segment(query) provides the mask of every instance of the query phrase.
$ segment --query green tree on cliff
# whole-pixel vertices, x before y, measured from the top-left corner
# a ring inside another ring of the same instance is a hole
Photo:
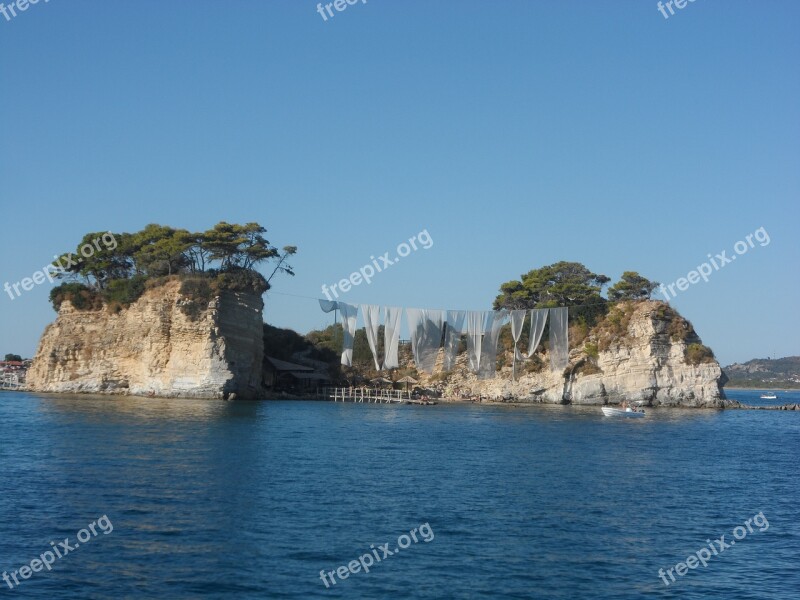
[[[625,271],[622,275],[620,280],[608,289],[608,297],[611,301],[634,300],[641,300],[650,298],[654,289],[660,284],[657,282],[651,281],[632,271]]]
[[[126,278],[129,274],[132,263],[129,257],[124,254],[119,247],[117,236],[106,232],[86,233],[74,251],[61,254],[53,264],[59,269],[55,276],[70,279],[82,279],[88,285],[103,289],[107,286],[109,280],[121,278]]]
[[[606,300],[601,295],[602,289],[610,280],[607,276],[594,273],[581,263],[562,261],[551,265],[529,271],[518,280],[509,281],[501,285],[500,292],[493,304],[494,308],[520,309],[545,308],[564,306],[576,307],[570,313],[570,320],[582,320],[591,324],[606,311]]]
[[[204,237],[210,260],[221,262],[220,270],[251,269],[260,263],[278,256],[278,251],[264,238],[265,228],[256,223],[248,223],[244,225],[230,224],[226,222],[220,222],[212,229],[205,232]]]
[[[181,272],[189,263],[186,253],[191,244],[189,231],[183,230],[177,230],[171,227],[154,224],[149,224],[141,231],[133,235],[131,247],[127,250],[132,251],[133,259],[139,270],[147,275],[154,276],[169,275]]]
[[[71,299],[75,307],[94,308],[106,301],[121,306],[128,305],[139,297],[151,280],[164,276],[181,275],[186,290],[212,288],[185,281],[188,276],[204,278],[217,290],[235,290],[261,293],[270,287],[269,281],[278,273],[294,275],[293,268],[285,261],[297,252],[296,246],[285,246],[281,252],[265,238],[266,229],[257,223],[231,224],[223,221],[203,232],[193,232],[164,225],[150,224],[138,232],[113,234],[106,232],[85,234],[75,252],[62,254],[53,264],[58,268],[57,276],[64,278],[67,282],[51,291],[51,300],[57,311],[62,300]],[[273,259],[277,262],[268,279],[257,271],[257,265]]]

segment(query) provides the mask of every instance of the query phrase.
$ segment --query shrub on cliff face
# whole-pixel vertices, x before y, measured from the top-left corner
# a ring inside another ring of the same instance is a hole
[[[541,372],[545,367],[545,363],[541,356],[537,353],[523,363],[522,369],[522,373],[528,374]]]
[[[217,289],[224,290],[250,292],[258,294],[262,294],[269,289],[269,285],[263,275],[256,271],[245,269],[236,269],[228,271],[213,271],[209,272],[215,277]]]
[[[614,305],[602,321],[597,325],[596,330],[598,340],[597,343],[599,351],[605,351],[615,342],[619,342],[626,339],[631,319],[635,310],[636,304],[629,302],[621,302]]]
[[[98,310],[102,308],[103,303],[101,295],[97,291],[77,282],[65,283],[55,287],[50,291],[49,298],[55,311],[59,311],[63,302],[67,299],[76,310]]]
[[[116,303],[122,306],[128,306],[137,301],[144,292],[146,279],[144,276],[135,276],[129,279],[118,279],[110,281],[103,293],[104,298],[109,304]]]
[[[590,360],[586,360],[578,365],[573,372],[574,375],[587,375],[599,374],[603,373],[602,369],[596,364]]]
[[[207,308],[209,303],[215,295],[215,287],[209,279],[204,277],[192,277],[183,280],[180,289],[180,293],[183,298],[179,303],[181,312],[187,316],[192,321],[197,321]]]
[[[673,342],[686,341],[693,337],[697,337],[691,324],[685,319],[675,314],[674,314],[667,329],[667,332]]]
[[[696,365],[703,363],[715,362],[715,358],[712,350],[708,347],[700,343],[691,343],[686,348],[685,353],[685,357],[687,364]]]

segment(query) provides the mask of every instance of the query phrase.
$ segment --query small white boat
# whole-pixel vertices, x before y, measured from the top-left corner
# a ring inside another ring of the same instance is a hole
[[[641,409],[634,410],[630,407],[626,409],[616,408],[609,406],[602,406],[601,409],[604,415],[608,417],[637,418],[641,418],[645,417],[645,412]]]
[[[766,392],[768,393],[761,394],[760,397],[762,399],[777,399],[777,395],[775,393],[771,392]]]

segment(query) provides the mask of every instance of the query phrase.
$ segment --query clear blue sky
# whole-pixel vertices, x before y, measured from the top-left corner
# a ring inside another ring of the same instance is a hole
[[[353,5],[324,22],[312,1],[127,1],[43,0],[9,21],[0,16],[0,191],[2,269],[0,283],[20,281],[92,230],[134,231],[152,222],[203,230],[220,220],[263,223],[274,245],[297,244],[296,277],[280,277],[266,297],[265,321],[304,332],[332,322],[312,300],[281,294],[320,297],[322,284],[332,284],[425,228],[434,240],[433,248],[418,251],[343,296],[349,302],[444,308],[489,309],[500,284],[534,268],[562,260],[578,261],[616,280],[625,269],[671,283],[707,259],[764,226],[771,244],[756,247],[672,300],[724,363],[757,357],[799,354],[800,168],[800,3],[789,1],[698,0],[665,21],[653,1],[490,1],[371,0]],[[12,301],[4,291],[0,297],[0,351],[32,355],[43,328],[54,318],[45,284]]]

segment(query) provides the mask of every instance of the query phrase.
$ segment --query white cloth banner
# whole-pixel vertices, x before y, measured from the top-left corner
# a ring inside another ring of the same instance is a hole
[[[444,317],[443,312],[438,310],[406,308],[413,354],[416,366],[419,371],[429,373],[433,372],[436,359],[441,342]]]
[[[369,346],[372,353],[376,370],[381,370],[380,364],[378,356],[377,343],[380,324],[380,307],[376,305],[360,305],[365,326],[366,335]]]
[[[492,317],[494,311],[467,311],[466,316],[467,347],[470,370],[475,373],[479,372],[480,366],[483,334],[486,329],[486,324]]]
[[[356,323],[358,311],[358,306],[350,305],[339,301],[338,307],[342,315],[343,337],[343,350],[341,360],[341,364],[347,366],[352,366],[353,348],[354,339],[356,328]]]
[[[517,346],[523,330],[524,321],[528,311],[526,310],[512,310],[510,313],[511,328],[514,345],[514,353],[517,361],[523,358],[520,352],[518,351]]]
[[[397,368],[399,367],[398,351],[402,308],[392,307],[385,307],[384,338],[384,369]]]
[[[461,335],[465,332],[465,327],[466,311],[460,310],[448,310],[446,316],[446,322],[445,345],[443,371],[451,371],[455,366]]]
[[[534,354],[540,343],[544,330],[549,312],[549,309],[533,309],[531,312],[531,327],[528,350],[525,358],[529,358]]]
[[[496,357],[499,338],[502,327],[506,324],[508,317],[508,312],[504,310],[489,312],[486,324],[485,333],[482,344],[480,363],[480,368],[477,373],[479,379],[489,379],[496,377]]]
[[[568,307],[550,308],[550,345],[551,369],[555,371],[562,370],[568,365],[569,359],[568,332]]]

